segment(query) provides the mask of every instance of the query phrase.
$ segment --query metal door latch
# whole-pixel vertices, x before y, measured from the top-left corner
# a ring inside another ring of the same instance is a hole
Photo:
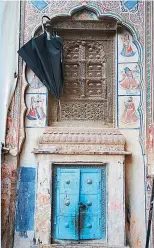
[[[85,205],[81,202],[79,202],[79,208],[86,209],[87,209],[86,205]]]

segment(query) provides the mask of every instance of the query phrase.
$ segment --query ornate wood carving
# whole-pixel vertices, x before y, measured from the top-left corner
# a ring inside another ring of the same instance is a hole
[[[73,30],[77,29],[84,30],[96,30],[94,29],[101,30],[116,30],[117,26],[117,22],[112,20],[112,21],[107,20],[103,19],[103,21],[84,20],[78,21],[80,20],[73,20],[73,18],[70,20],[69,20],[65,18],[62,18],[57,20],[52,20],[52,28],[60,30],[61,29],[65,29],[69,30],[73,29]],[[54,23],[55,21],[55,25]]]
[[[49,125],[58,120],[59,122],[74,121],[84,121],[101,122],[102,125],[106,125],[110,127],[114,127],[114,89],[113,84],[115,71],[114,70],[114,38],[113,34],[100,32],[93,30],[93,32],[88,31],[86,32],[80,31],[79,36],[74,32],[65,32],[63,31],[59,34],[63,37],[64,49],[64,87],[61,99],[61,106],[57,115],[58,104],[51,95],[49,98]]]

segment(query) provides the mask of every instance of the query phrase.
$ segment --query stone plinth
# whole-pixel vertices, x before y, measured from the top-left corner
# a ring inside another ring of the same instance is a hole
[[[51,128],[51,127],[46,129],[42,136],[40,137],[38,147],[34,149],[34,153],[43,153],[66,154],[121,154],[131,154],[125,151],[125,139],[123,135],[119,131],[115,129],[103,129],[99,128],[95,129],[81,128]]]

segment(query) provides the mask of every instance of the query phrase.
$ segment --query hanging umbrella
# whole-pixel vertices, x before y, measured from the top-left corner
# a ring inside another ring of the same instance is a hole
[[[63,82],[62,61],[62,41],[61,37],[60,37],[53,32],[51,36],[49,37],[44,29],[43,20],[44,17],[48,18],[50,20],[47,16],[42,16],[42,24],[44,33],[39,36],[35,38],[33,38],[22,47],[18,52],[19,54],[26,63],[28,66],[36,75],[53,95],[59,100],[60,98],[61,90],[63,87]]]

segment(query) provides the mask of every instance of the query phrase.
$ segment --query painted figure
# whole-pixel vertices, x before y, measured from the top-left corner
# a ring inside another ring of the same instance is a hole
[[[46,116],[44,112],[43,105],[43,98],[42,100],[38,94],[37,97],[31,97],[31,102],[29,111],[27,117],[30,120],[43,120]]]
[[[43,120],[46,116],[44,112],[43,105],[43,101],[41,100],[37,102],[39,102],[39,103],[37,107],[37,113],[39,117],[39,120]]]
[[[139,91],[140,88],[138,80],[134,77],[133,72],[132,70],[131,70],[127,67],[124,68],[124,73],[122,74],[123,78],[121,81],[119,81],[121,87],[126,90],[128,91],[135,90]],[[136,70],[135,72],[137,72]]]
[[[36,89],[38,89],[44,86],[43,84],[37,76],[33,73],[33,77],[31,81],[32,82],[29,82],[30,87]]]
[[[137,112],[135,108],[135,105],[133,101],[133,97],[129,97],[127,101],[128,102],[124,102],[125,106],[125,109],[121,119],[122,122],[126,124],[132,124],[136,123],[139,119]]]
[[[131,57],[135,55],[135,52],[133,51],[131,43],[129,34],[127,32],[124,36],[123,41],[123,46],[122,50],[120,54],[125,57]]]

